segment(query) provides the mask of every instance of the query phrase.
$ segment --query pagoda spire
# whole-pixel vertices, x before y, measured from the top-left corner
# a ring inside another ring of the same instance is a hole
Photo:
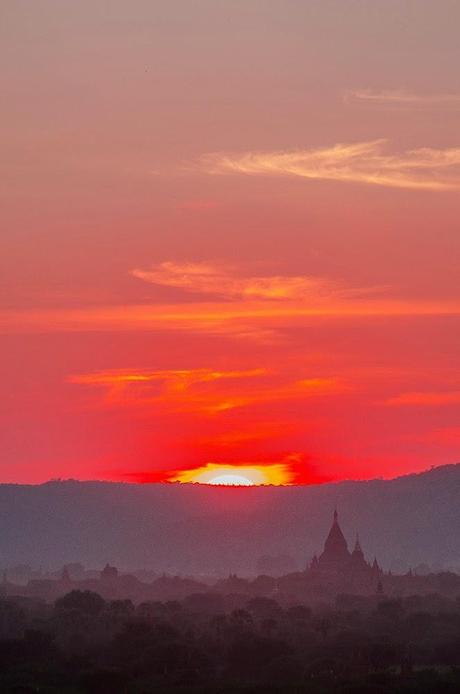
[[[381,569],[379,565],[376,557],[374,557],[374,560],[372,566],[372,570],[375,575],[379,575],[382,573]]]
[[[358,533],[356,533],[356,539],[354,548],[352,554],[352,561],[355,568],[359,568],[363,569],[367,566],[361,546]]]
[[[337,508],[334,508],[333,522],[330,530],[324,545],[324,550],[318,560],[320,568],[330,568],[340,566],[347,562],[350,556],[345,538],[338,522],[338,515]]]

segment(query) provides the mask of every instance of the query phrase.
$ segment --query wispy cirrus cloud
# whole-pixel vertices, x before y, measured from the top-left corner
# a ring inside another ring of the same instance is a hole
[[[342,319],[349,318],[424,316],[460,316],[460,300],[448,300],[395,299],[375,297],[359,297],[347,300],[339,296],[305,301],[265,301],[199,302],[188,304],[149,304],[113,306],[55,309],[5,310],[0,312],[0,334],[21,334],[92,331],[188,331],[200,334],[219,335],[249,339],[271,340],[279,329],[302,325],[316,318]]]
[[[410,316],[460,315],[460,303],[457,299],[439,300],[393,298],[387,294],[388,286],[352,287],[323,277],[304,275],[256,275],[242,276],[235,267],[215,263],[166,261],[143,269],[133,269],[131,274],[142,281],[164,287],[170,287],[195,296],[192,301],[176,298],[177,303],[154,302],[147,304],[108,305],[42,309],[6,309],[0,312],[0,334],[52,332],[106,331],[182,331],[272,343],[280,337],[283,330],[309,323],[313,318],[331,319]]]
[[[149,371],[150,370],[114,370],[74,375],[69,377],[68,381],[75,384],[91,386],[102,386],[106,388],[104,404],[108,406],[141,406],[142,408],[156,406],[167,412],[178,412],[213,415],[248,406],[272,402],[294,400],[343,393],[349,390],[349,386],[336,377],[300,378],[293,380],[280,380],[277,375],[260,368],[243,370],[218,371],[206,368],[193,369]],[[255,383],[255,379],[264,379],[263,383]],[[236,381],[237,385],[231,385]]]
[[[453,405],[460,404],[460,390],[455,391],[442,391],[434,392],[426,391],[402,393],[394,397],[385,400],[383,404],[390,406],[432,406]]]
[[[267,373],[266,369],[234,370],[223,371],[204,368],[197,369],[159,370],[124,370],[103,371],[69,377],[71,382],[89,385],[120,385],[134,383],[141,383],[157,381],[163,381],[174,384],[175,389],[183,390],[194,384],[199,383],[218,381],[225,379],[235,379],[246,378],[263,375]]]
[[[427,147],[392,153],[388,152],[388,142],[385,138],[370,141],[347,144],[341,143],[325,148],[282,151],[231,153],[214,153],[205,155],[200,159],[199,166],[209,174],[233,174],[274,176],[361,183],[397,188],[434,191],[460,190],[460,147],[440,149]]]
[[[347,104],[355,102],[360,103],[372,104],[377,106],[382,105],[421,107],[454,106],[460,108],[460,94],[454,93],[423,94],[411,92],[403,90],[383,90],[379,91],[370,89],[347,90],[344,95],[344,100]]]
[[[222,264],[200,263],[178,263],[170,261],[166,261],[146,269],[135,269],[130,272],[133,276],[142,280],[156,285],[181,289],[191,293],[215,295],[233,299],[261,299],[265,300],[292,299],[307,299],[312,297],[328,296],[339,291],[338,287],[331,282],[322,278],[306,276],[284,276],[280,275],[268,276],[255,276],[243,277],[236,274],[235,269]]]

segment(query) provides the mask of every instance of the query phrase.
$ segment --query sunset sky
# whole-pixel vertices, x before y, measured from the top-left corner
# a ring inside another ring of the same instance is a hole
[[[307,483],[333,479],[390,477],[460,460],[460,3],[456,0],[130,0],[35,0],[9,0],[1,8],[2,109],[0,307],[1,355],[0,482],[39,482],[53,478],[208,481],[240,471],[254,483]]]

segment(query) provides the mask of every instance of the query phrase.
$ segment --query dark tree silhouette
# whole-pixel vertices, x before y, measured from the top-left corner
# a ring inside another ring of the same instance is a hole
[[[74,590],[58,599],[55,604],[57,609],[66,610],[74,610],[95,616],[99,614],[104,609],[105,603],[102,597],[98,594],[88,590],[82,591],[78,590]]]

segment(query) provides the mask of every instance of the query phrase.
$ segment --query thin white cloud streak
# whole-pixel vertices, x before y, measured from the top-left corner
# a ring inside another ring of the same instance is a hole
[[[344,98],[345,103],[361,102],[370,104],[381,105],[408,106],[421,106],[425,107],[448,106],[455,106],[460,107],[460,94],[453,93],[437,94],[420,94],[409,92],[402,90],[387,90],[377,91],[368,89],[345,91]]]
[[[233,174],[275,176],[360,183],[397,188],[433,191],[460,190],[460,147],[441,149],[425,147],[393,154],[386,153],[387,139],[378,139],[373,141],[344,144],[340,143],[330,147],[304,150],[236,153],[214,153],[202,156],[198,165],[209,174]]]

